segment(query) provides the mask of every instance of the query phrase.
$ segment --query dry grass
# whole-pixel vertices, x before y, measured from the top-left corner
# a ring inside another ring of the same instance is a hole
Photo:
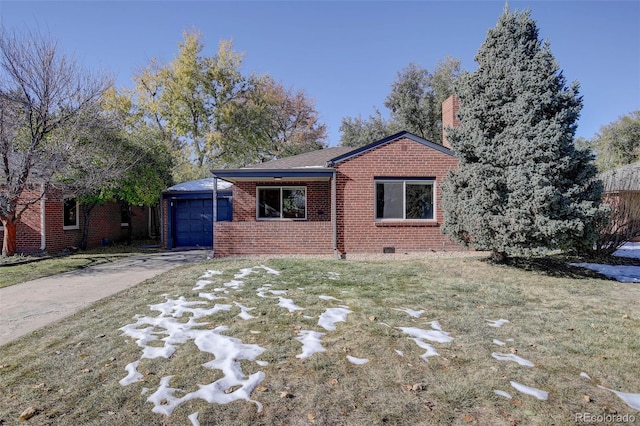
[[[148,305],[164,302],[164,294],[202,301],[192,288],[207,268],[225,271],[206,292],[229,280],[242,268],[256,266],[256,260],[240,259],[216,261],[179,268],[98,303],[69,318],[2,347],[0,362],[0,424],[17,424],[20,413],[31,405],[39,411],[27,424],[50,424],[185,425],[189,414],[198,411],[200,424],[295,425],[449,424],[518,425],[575,424],[575,413],[634,415],[640,421],[640,415],[610,392],[597,388],[598,384],[624,392],[640,393],[640,307],[640,286],[601,280],[571,269],[552,276],[543,271],[528,271],[512,266],[496,266],[475,258],[438,258],[389,261],[289,259],[282,258],[258,261],[281,272],[280,277],[261,273],[248,275],[242,292],[231,292],[229,298],[252,308],[255,319],[241,320],[238,308],[206,318],[211,328],[224,324],[231,328],[225,334],[266,348],[260,359],[270,363],[262,367],[246,360],[241,363],[245,375],[263,371],[267,377],[250,396],[265,406],[259,413],[254,404],[242,401],[220,406],[195,399],[178,407],[170,417],[152,413],[147,397],[156,389],[161,377],[174,375],[170,385],[185,393],[221,377],[220,371],[201,367],[213,356],[199,351],[192,341],[181,345],[170,359],[141,360],[138,370],[145,375],[143,381],[123,387],[117,382],[126,375],[124,366],[139,359],[142,352],[132,339],[122,335],[118,328],[134,322],[134,314],[156,316]],[[436,319],[454,339],[450,344],[433,343],[440,355],[424,361],[418,356],[425,352],[396,327],[431,328],[428,324]],[[301,344],[295,340],[300,329],[324,331],[323,345],[327,351],[300,360]],[[317,326],[317,318],[326,308],[346,304],[353,313],[332,332]],[[266,284],[288,291],[287,297],[306,310],[295,314],[277,306],[277,299],[258,298],[255,291]],[[548,401],[541,401],[510,388],[512,380],[550,392]],[[493,359],[490,353],[512,351],[536,364],[533,368]],[[419,320],[392,308],[425,309]],[[503,318],[511,321],[500,328],[489,327],[485,320]],[[370,359],[366,365],[355,365],[347,362],[346,355]],[[494,394],[496,388],[513,394],[512,401]],[[491,341],[515,339],[502,349]],[[342,302],[321,301],[319,295],[335,296]],[[583,370],[593,377],[592,382],[579,376]],[[141,396],[145,387],[152,391]]]

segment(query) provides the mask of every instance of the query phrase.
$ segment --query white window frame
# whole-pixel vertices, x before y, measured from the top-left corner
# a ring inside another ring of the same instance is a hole
[[[76,197],[70,196],[68,196],[63,198],[63,230],[76,230],[80,228],[79,225],[79,204]],[[74,200],[75,202],[75,215],[76,221],[75,225],[64,225],[65,220],[64,216],[64,212],[65,210],[64,205],[67,201],[68,200]]]
[[[256,221],[303,221],[307,220],[308,214],[308,206],[307,187],[298,185],[290,186],[276,186],[265,185],[261,186],[256,186]],[[305,216],[302,218],[289,218],[283,217],[283,190],[304,190],[305,208]],[[280,190],[280,217],[259,217],[260,209],[260,190],[269,189],[273,190],[278,189]]]
[[[424,223],[429,222],[436,222],[437,218],[436,193],[436,183],[434,178],[397,178],[388,177],[384,178],[374,178],[374,209],[373,213],[375,221],[380,222],[405,221],[415,221]],[[407,209],[406,204],[406,197],[407,193],[406,188],[407,184],[430,185],[432,190],[432,205],[433,217],[424,219],[420,218],[406,218]],[[378,215],[377,185],[386,183],[402,183],[402,217],[394,218],[379,218]]]

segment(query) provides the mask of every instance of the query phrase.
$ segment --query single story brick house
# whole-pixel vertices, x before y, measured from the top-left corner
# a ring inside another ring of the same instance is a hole
[[[359,148],[333,147],[243,168],[212,170],[214,179],[232,183],[232,221],[214,221],[214,256],[276,254],[333,254],[337,257],[345,257],[352,253],[408,252],[461,249],[439,231],[443,219],[440,186],[449,171],[458,167],[453,151],[443,145],[431,142],[404,131]]]
[[[38,201],[30,205],[23,214],[17,226],[16,234],[17,253],[32,254],[45,252],[52,253],[58,253],[69,247],[78,247],[82,239],[83,220],[79,204],[73,195],[58,189],[51,189]],[[121,207],[120,203],[105,203],[94,208],[91,214],[88,242],[88,247],[98,247],[106,241],[116,241],[125,239],[129,234],[128,221],[129,210]],[[148,229],[148,209],[134,207],[131,211],[131,217],[133,236],[146,236]],[[36,190],[25,193],[26,199],[37,197]],[[4,230],[0,221],[0,239],[4,237]]]

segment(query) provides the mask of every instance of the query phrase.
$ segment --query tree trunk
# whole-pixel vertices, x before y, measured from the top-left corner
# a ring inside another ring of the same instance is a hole
[[[505,263],[508,257],[506,253],[497,251],[495,251],[495,250],[491,252],[491,260],[496,263]]]
[[[86,250],[88,246],[88,239],[90,219],[91,213],[93,209],[96,205],[96,203],[91,203],[89,204],[81,204],[81,208],[83,216],[83,223],[82,238],[80,243],[80,247],[82,250]]]
[[[3,257],[7,256],[11,256],[15,255],[17,247],[17,221],[6,220],[2,222],[4,229],[2,252]]]

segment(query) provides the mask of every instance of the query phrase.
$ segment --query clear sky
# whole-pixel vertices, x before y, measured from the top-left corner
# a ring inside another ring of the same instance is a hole
[[[118,87],[131,87],[131,76],[153,56],[169,62],[176,54],[183,30],[196,29],[202,32],[206,55],[214,55],[221,39],[233,39],[234,50],[245,54],[244,73],[270,74],[284,86],[303,90],[316,101],[316,108],[327,125],[330,145],[338,144],[342,117],[368,117],[377,106],[385,115],[384,101],[397,74],[411,62],[432,70],[447,55],[461,59],[465,70],[472,71],[477,67],[473,58],[485,38],[487,30],[495,25],[504,7],[504,1],[231,1],[16,1],[0,0],[0,18],[5,28],[12,30],[37,29],[57,40],[62,51],[90,69],[104,69],[115,75]],[[530,1],[509,1],[510,9],[530,9],[543,39],[547,40],[568,82],[579,80],[584,103],[577,135],[590,138],[604,125],[629,112],[640,109],[640,1]]]

